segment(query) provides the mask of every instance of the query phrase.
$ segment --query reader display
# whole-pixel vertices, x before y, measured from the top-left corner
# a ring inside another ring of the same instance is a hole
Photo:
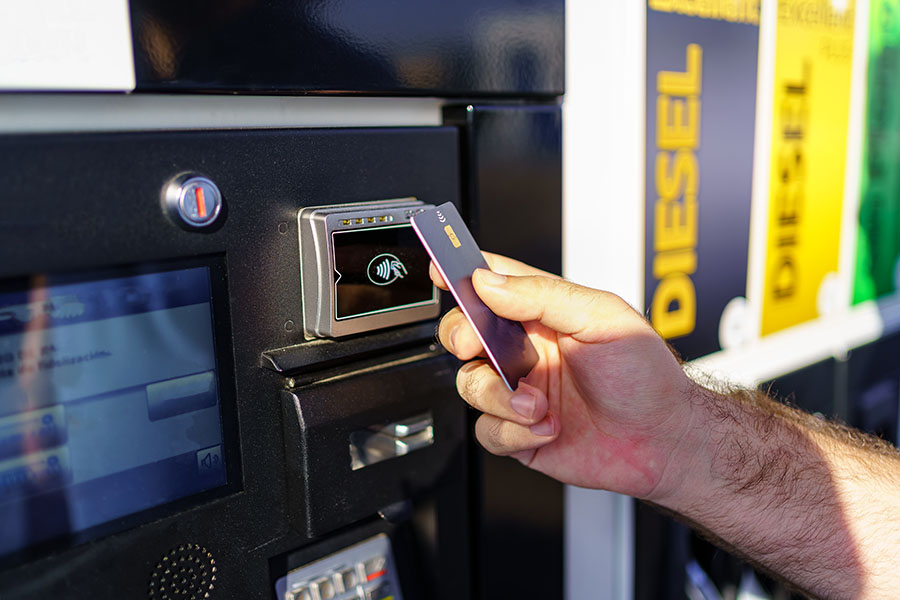
[[[428,270],[429,260],[428,255],[421,251],[421,247],[411,227],[407,225],[333,232],[335,283],[335,319],[351,318],[434,303],[434,293]]]
[[[77,543],[133,524],[125,517],[227,484],[211,299],[210,268],[205,266],[178,270],[108,275],[87,280],[35,277],[28,284],[0,293],[0,555],[11,554],[42,542],[62,538]]]

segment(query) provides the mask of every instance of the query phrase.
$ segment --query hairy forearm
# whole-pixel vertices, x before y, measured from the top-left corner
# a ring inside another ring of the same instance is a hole
[[[694,402],[694,418],[687,434],[687,447],[695,449],[691,459],[676,467],[679,482],[668,495],[655,501],[683,516],[707,534],[748,559],[815,596],[840,598],[893,597],[900,588],[900,459],[894,449],[883,442],[775,402],[758,392],[742,391],[720,394],[699,387]]]

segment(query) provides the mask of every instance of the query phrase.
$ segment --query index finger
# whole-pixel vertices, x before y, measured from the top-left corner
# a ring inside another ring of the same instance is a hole
[[[481,252],[490,267],[492,271],[506,275],[521,276],[531,276],[536,275],[555,279],[559,279],[560,277],[532,266],[520,261],[510,258],[506,256],[489,252]]]
[[[507,275],[521,276],[536,275],[555,279],[559,279],[559,276],[553,274],[531,266],[520,261],[498,254],[483,251],[482,254],[492,271]],[[445,291],[449,291],[447,286],[435,264],[432,260],[429,265],[429,274],[434,284],[439,288]]]

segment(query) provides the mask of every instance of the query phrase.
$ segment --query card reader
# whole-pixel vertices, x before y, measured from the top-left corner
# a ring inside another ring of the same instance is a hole
[[[339,337],[434,318],[439,315],[439,291],[431,282],[428,271],[429,257],[419,242],[410,224],[410,217],[433,206],[411,198],[301,208],[298,215],[304,333],[308,337]]]

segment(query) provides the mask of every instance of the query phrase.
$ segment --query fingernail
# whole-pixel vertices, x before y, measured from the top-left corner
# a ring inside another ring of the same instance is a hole
[[[548,415],[547,417],[538,423],[529,427],[532,434],[539,436],[552,436],[555,432],[555,420],[552,415]]]
[[[488,285],[497,286],[504,284],[507,280],[506,276],[492,271],[488,269],[478,269],[477,271],[482,282]]]
[[[453,327],[449,335],[449,342],[450,348],[448,348],[451,352],[455,352],[456,340],[457,335],[459,330],[459,325]]]
[[[517,393],[512,396],[510,400],[513,410],[520,415],[530,419],[534,414],[536,406],[536,400],[533,395],[524,393]]]

